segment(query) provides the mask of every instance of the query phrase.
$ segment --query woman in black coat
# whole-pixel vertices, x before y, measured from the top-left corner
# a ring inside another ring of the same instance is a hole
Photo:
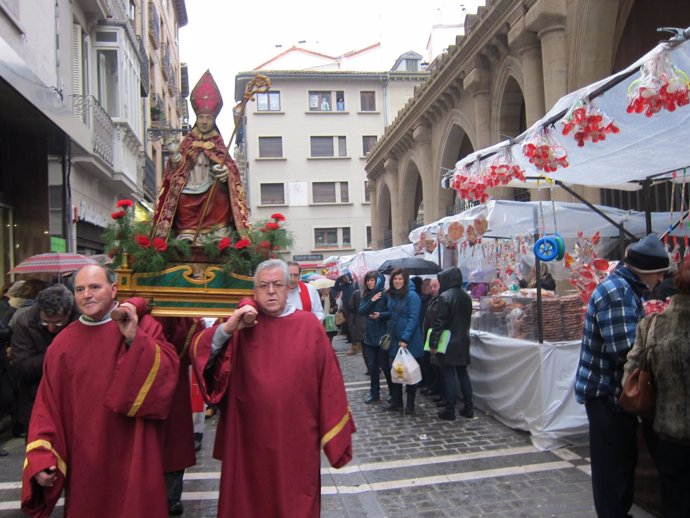
[[[458,379],[462,390],[464,406],[459,414],[470,419],[473,415],[472,387],[467,370],[470,361],[470,330],[472,307],[472,302],[470,297],[462,287],[462,272],[456,267],[451,267],[441,272],[437,275],[440,285],[440,293],[436,307],[436,317],[432,325],[432,330],[429,343],[431,352],[438,361],[441,369],[445,394],[446,406],[438,415],[440,419],[451,420],[456,420],[455,407],[458,394]],[[437,352],[443,330],[450,330],[450,338],[445,355]]]
[[[387,351],[381,351],[379,344],[380,339],[386,332],[387,326],[386,322],[379,318],[381,313],[387,310],[387,297],[384,292],[385,284],[385,276],[375,271],[370,271],[364,277],[364,288],[359,308],[359,314],[365,317],[365,330],[363,342],[370,375],[370,392],[365,400],[365,404],[380,402],[380,369],[383,369],[390,393],[391,389],[391,375],[388,367]]]

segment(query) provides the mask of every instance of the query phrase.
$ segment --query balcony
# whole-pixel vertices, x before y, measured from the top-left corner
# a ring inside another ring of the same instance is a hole
[[[95,97],[90,95],[86,96],[77,95],[73,97],[73,111],[76,117],[82,121],[92,132],[92,138],[91,140],[93,152],[107,164],[112,167],[113,163],[113,145],[114,125],[112,119],[103,108]]]
[[[145,196],[149,201],[153,202],[157,199],[156,180],[156,167],[152,159],[146,154],[145,159],[143,185],[143,191]]]
[[[149,94],[150,82],[149,61],[143,38],[138,36],[136,36],[139,44],[140,64],[140,76],[141,96],[146,98]]]
[[[160,17],[154,3],[149,3],[148,30],[149,38],[154,48],[157,49],[159,48],[161,41],[161,32]]]
[[[172,76],[172,67],[169,53],[167,48],[162,51],[162,62],[161,64],[162,72],[166,80],[170,80]]]
[[[189,89],[189,79],[188,68],[185,62],[180,65],[180,94],[181,98],[188,98],[190,90]]]
[[[104,19],[111,16],[112,11],[111,0],[77,0],[77,4],[81,7],[86,15],[95,17],[97,19]]]
[[[160,95],[156,93],[151,95],[150,102],[150,116],[152,122],[159,122],[164,120],[163,101]]]

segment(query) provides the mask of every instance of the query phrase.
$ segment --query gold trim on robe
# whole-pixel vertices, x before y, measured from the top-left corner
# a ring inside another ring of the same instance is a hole
[[[31,451],[38,448],[42,447],[46,449],[52,453],[56,457],[57,461],[57,466],[60,472],[66,477],[67,468],[65,462],[53,447],[49,441],[42,439],[37,440],[33,441],[27,445],[26,450],[27,455]],[[24,469],[28,466],[28,459],[29,458],[25,457],[23,468]]]
[[[322,437],[320,444],[322,448],[336,436],[340,433],[350,419],[351,415],[350,407],[343,417],[338,424],[337,424]]]
[[[134,417],[142,405],[151,388],[160,368],[161,356],[161,351],[160,347],[157,343],[156,346],[155,355],[153,365],[131,408],[127,414],[128,417]]]

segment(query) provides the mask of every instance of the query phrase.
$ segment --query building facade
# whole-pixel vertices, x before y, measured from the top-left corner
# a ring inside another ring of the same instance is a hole
[[[286,217],[286,227],[293,237],[292,258],[305,264],[318,263],[331,255],[345,255],[371,247],[370,194],[364,169],[366,155],[380,137],[385,127],[426,77],[419,54],[409,53],[401,57],[390,72],[362,72],[343,62],[333,66],[333,58],[294,48],[254,71],[239,74],[236,78],[236,100],[240,100],[247,84],[257,73],[269,77],[272,84],[269,92],[259,94],[247,105],[244,122],[237,141],[237,161],[246,180],[252,221],[260,221],[279,211]]]
[[[177,49],[177,28],[187,22],[184,0],[38,0],[34,1],[0,0],[0,98],[3,106],[0,115],[0,271],[4,274],[25,257],[50,250],[103,253],[102,233],[117,199],[124,198],[153,202],[157,191],[155,175],[163,156],[156,156],[156,145],[148,142],[146,136],[151,124],[151,98],[157,94],[166,99],[168,119],[176,127],[183,118],[179,102],[181,69]],[[150,28],[152,5],[159,11],[161,27],[160,44],[155,46]],[[158,79],[165,74],[165,84]]]
[[[375,249],[407,243],[409,230],[418,217],[420,204],[424,206],[424,222],[430,223],[461,208],[453,190],[441,188],[441,179],[462,158],[470,153],[519,134],[541,117],[563,95],[623,69],[668,36],[657,32],[658,27],[687,27],[690,23],[690,4],[682,0],[655,2],[636,0],[490,0],[475,14],[465,20],[465,35],[456,37],[456,43],[430,65],[431,76],[388,127],[367,158],[367,176],[371,190],[372,238]],[[591,202],[639,210],[641,202],[636,193],[578,187],[576,193]],[[501,188],[493,191],[493,197],[501,199],[529,200],[537,194],[523,189]],[[568,194],[554,189],[554,199],[576,201]],[[657,205],[651,210],[663,210],[663,205]],[[660,195],[659,200],[668,200],[669,196]]]

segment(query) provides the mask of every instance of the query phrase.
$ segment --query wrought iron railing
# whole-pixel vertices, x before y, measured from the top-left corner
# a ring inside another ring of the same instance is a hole
[[[149,200],[154,201],[156,200],[156,167],[152,159],[147,155],[145,157],[144,173],[143,184],[143,189],[145,194]]]
[[[152,1],[149,5],[149,9],[148,26],[149,36],[153,45],[155,49],[159,48],[161,40],[161,32],[160,17],[155,5]]]
[[[77,118],[83,122],[92,131],[92,141],[93,151],[109,165],[113,166],[113,144],[114,126],[111,118],[95,97],[90,95],[84,96],[76,94],[73,98],[73,112]]]

